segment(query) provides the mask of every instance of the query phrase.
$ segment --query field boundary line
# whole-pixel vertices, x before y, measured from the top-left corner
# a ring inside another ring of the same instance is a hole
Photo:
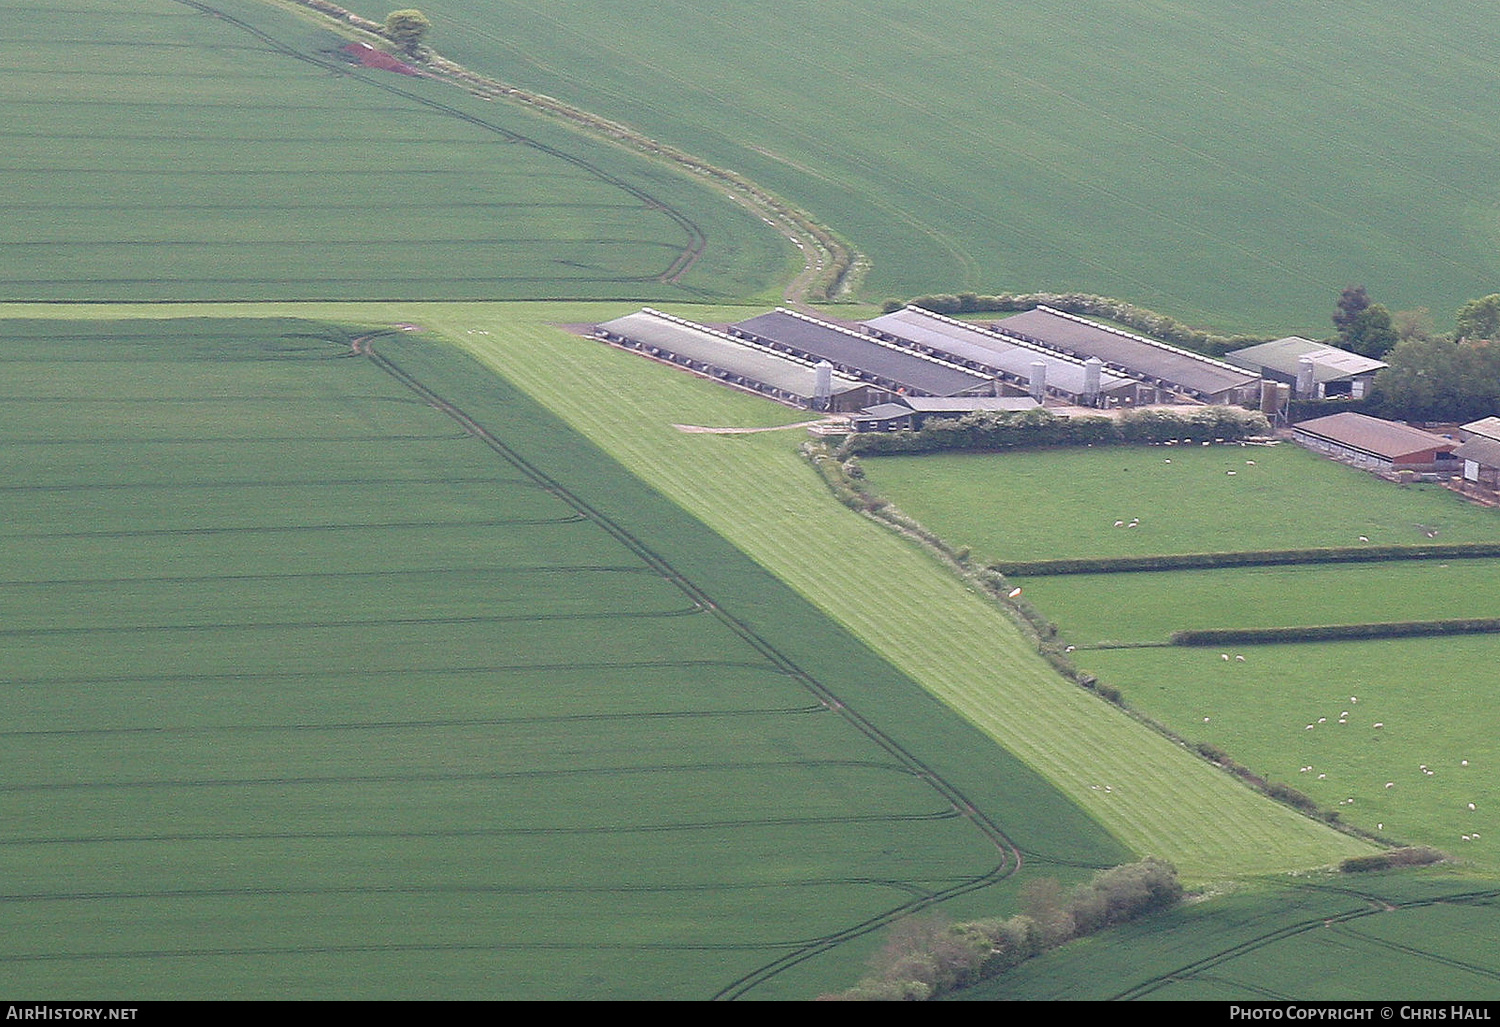
[[[390,332],[377,332],[356,339],[352,345],[379,368],[449,417],[515,467],[614,538],[705,609],[775,667],[790,676],[876,746],[883,749],[951,806],[948,816],[964,818],[994,845],[1002,860],[987,873],[952,886],[925,898],[918,898],[797,949],[728,984],[714,995],[715,999],[736,999],[788,968],[888,924],[901,917],[953,897],[988,886],[1021,870],[1023,854],[1001,827],[977,808],[959,789],[842,700],[743,621],[723,610],[706,592],[638,538],[508,446],[477,421],[373,347],[377,338]]]
[[[200,0],[175,0],[175,2],[221,20],[258,38],[277,53],[335,73],[347,75],[366,85],[399,96],[412,102],[502,136],[508,141],[531,147],[547,155],[578,167],[602,181],[633,196],[648,208],[662,213],[687,234],[688,242],[668,266],[653,279],[677,285],[707,246],[707,236],[698,225],[681,210],[580,157],[502,127],[477,116],[371,76],[357,74],[355,67],[341,61],[326,60],[301,52],[260,29]]]
[[[812,301],[830,302],[853,293],[872,262],[807,212],[741,174],[654,139],[638,130],[546,95],[531,92],[479,74],[434,52],[419,67],[432,77],[466,89],[486,99],[504,99],[572,126],[591,137],[622,147],[656,162],[673,166],[700,180],[707,178],[713,189],[750,209],[803,253],[804,267],[784,286],[783,300],[796,307]],[[335,5],[305,0],[262,0],[278,6],[294,6],[350,37],[376,41],[385,48],[391,44],[383,35],[352,22],[327,9]],[[664,272],[660,280],[677,284],[701,256],[708,239],[699,232],[699,243]],[[196,0],[177,0],[198,7]]]

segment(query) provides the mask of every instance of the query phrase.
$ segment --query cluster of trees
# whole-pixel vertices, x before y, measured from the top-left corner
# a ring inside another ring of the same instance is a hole
[[[1456,314],[1453,335],[1436,333],[1425,310],[1391,314],[1380,304],[1370,303],[1363,287],[1350,287],[1343,292],[1333,319],[1342,347],[1385,361],[1389,366],[1380,372],[1363,409],[1376,416],[1413,421],[1468,421],[1500,413],[1500,293],[1469,301]]]
[[[930,918],[915,918],[894,926],[885,946],[872,962],[872,973],[848,991],[824,997],[845,1000],[925,1000],[1000,974],[1024,961],[1074,939],[1169,908],[1180,902],[1184,893],[1173,865],[1157,859],[1107,869],[1069,893],[1053,878],[1029,881],[1020,891],[1024,912],[1008,918],[953,924]]]

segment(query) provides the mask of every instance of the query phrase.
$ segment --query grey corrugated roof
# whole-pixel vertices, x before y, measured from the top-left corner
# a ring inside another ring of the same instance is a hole
[[[913,411],[928,413],[950,412],[959,413],[976,412],[1015,412],[1038,408],[1040,404],[1031,397],[980,397],[902,397],[901,401]]]
[[[1452,450],[1456,445],[1453,441],[1413,427],[1352,412],[1344,412],[1293,424],[1293,433],[1301,433],[1330,441],[1383,458],[1393,459],[1428,450]]]
[[[1298,375],[1300,358],[1307,357],[1313,359],[1315,381],[1322,383],[1346,379],[1375,372],[1386,367],[1386,363],[1335,347],[1294,336],[1225,353],[1225,361],[1253,371],[1267,368],[1289,376]]]
[[[995,325],[998,330],[1084,357],[1095,356],[1107,363],[1125,368],[1129,372],[1208,396],[1216,396],[1253,385],[1258,376],[1207,357],[1113,329],[1045,307],[1038,308],[1003,319]]]
[[[809,400],[814,396],[815,369],[812,363],[752,345],[701,325],[647,308],[601,324],[599,328],[642,344],[654,347],[687,359],[706,364]],[[832,382],[832,394],[838,395],[865,387],[863,383],[835,372]]]
[[[1039,360],[1046,365],[1046,384],[1050,388],[1076,396],[1082,395],[1084,384],[1083,361],[1007,339],[992,331],[944,317],[917,307],[907,306],[901,310],[864,322],[871,329],[912,342],[960,360],[969,361],[1007,373],[1026,381],[1030,380],[1032,363]],[[1101,368],[1100,389],[1106,393],[1122,387],[1135,387],[1137,381]]]
[[[828,360],[846,373],[863,376],[880,384],[938,396],[950,396],[990,385],[992,378],[903,349],[886,344],[847,329],[779,308],[772,312],[737,323],[732,328],[801,353]]]
[[[894,418],[911,416],[915,411],[910,407],[900,403],[891,402],[880,404],[863,409],[856,417],[868,419],[888,420]]]
[[[1455,456],[1467,460],[1471,460],[1488,467],[1500,467],[1500,440],[1482,437],[1476,437],[1461,444],[1454,451]]]

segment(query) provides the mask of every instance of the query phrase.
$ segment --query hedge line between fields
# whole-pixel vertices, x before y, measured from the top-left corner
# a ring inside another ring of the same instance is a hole
[[[1124,573],[1261,566],[1374,562],[1401,560],[1500,558],[1500,543],[1464,543],[1435,545],[1397,545],[1317,548],[1293,550],[1262,550],[1234,552],[1088,558],[1071,558],[1029,561],[1001,561],[990,564],[988,568],[1007,576],[1045,576],[1075,574]]]
[[[1215,405],[1174,410],[1144,409],[1126,411],[1118,416],[1058,416],[1041,407],[1019,412],[972,412],[956,418],[932,418],[916,431],[861,432],[848,436],[839,449],[839,457],[922,453],[961,450],[996,450],[1072,446],[1231,442],[1267,436],[1271,429],[1263,414],[1229,406]]]
[[[1472,618],[1425,621],[1235,629],[1201,629],[1175,631],[1169,637],[1170,644],[1177,646],[1222,646],[1298,642],[1351,640],[1492,633],[1500,632],[1500,618]]]
[[[906,303],[949,316],[972,313],[1029,311],[1042,304],[1075,315],[1100,318],[1124,325],[1147,336],[1217,357],[1229,351],[1269,341],[1272,337],[1247,335],[1218,335],[1185,325],[1166,315],[1113,298],[1083,293],[1003,293],[995,295],[981,295],[966,292],[957,294],[931,294],[913,297]],[[888,313],[901,308],[902,301],[887,300],[883,309]]]

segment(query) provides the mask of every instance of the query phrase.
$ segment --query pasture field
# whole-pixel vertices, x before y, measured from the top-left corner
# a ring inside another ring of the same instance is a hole
[[[1084,647],[1119,644],[1146,645],[1166,643],[1173,631],[1193,629],[1252,628],[1387,623],[1408,621],[1500,617],[1500,562],[1492,559],[1410,560],[1356,564],[1323,564],[1182,571],[1018,577],[1028,600],[1054,621],[1065,625],[1066,642]]]
[[[1244,999],[1314,1001],[1497,999],[1500,995],[1500,948],[1493,927],[1499,895],[1490,881],[1478,881],[1442,871],[1399,875],[1375,874],[1248,889],[1196,903],[1056,951],[1017,968],[1004,977],[954,995],[963,1000],[1093,1000],[1130,999],[1228,1001]]]
[[[0,583],[7,721],[0,746],[0,872],[7,926],[0,957],[9,986],[31,994],[155,998],[607,998],[807,997],[857,975],[875,925],[933,901],[967,912],[1012,894],[1016,864],[1070,880],[1129,855],[1091,817],[724,542],[637,481],[515,389],[443,344],[402,333],[376,338],[377,359],[356,352],[350,331],[304,320],[183,319],[167,321],[0,320],[0,431],[6,436]]]
[[[1482,766],[1500,724],[1489,712],[1486,670],[1500,654],[1500,638],[1488,636],[1177,648],[1166,644],[1177,630],[1362,624],[1500,616],[1494,560],[1405,561],[1103,574],[1016,577],[1027,602],[1058,627],[1058,644],[1075,646],[1074,663],[1121,691],[1129,704],[1193,743],[1209,743],[1258,775],[1289,785],[1365,831],[1402,842],[1434,845],[1491,872],[1500,867],[1494,846],[1500,837],[1500,792]],[[1493,541],[1500,530],[1500,516],[1435,487],[1398,487],[1285,444],[1275,447],[1159,447],[865,460],[867,478],[880,493],[954,543],[972,543],[980,557],[1031,558],[1349,546],[1363,533],[1374,543],[1418,543],[1432,527],[1443,542]],[[1136,517],[1139,528],[1114,527],[1115,520]]]
[[[1122,691],[1128,702],[1195,743],[1207,741],[1256,773],[1297,789],[1348,823],[1394,841],[1435,846],[1490,873],[1500,870],[1500,777],[1494,772],[1494,742],[1500,723],[1494,710],[1491,668],[1500,657],[1500,639],[1489,635],[1234,647],[1225,651],[1246,659],[1222,661],[1219,649],[1178,647],[1082,651],[1073,654],[1077,664]]]
[[[867,290],[875,298],[930,292],[1073,289],[1122,297],[1183,319],[1229,329],[1326,334],[1339,289],[1359,282],[1394,309],[1428,306],[1443,323],[1463,301],[1495,291],[1500,186],[1489,157],[1500,145],[1500,129],[1488,115],[1500,85],[1487,43],[1500,29],[1500,11],[1456,0],[1425,4],[1351,0],[1333,7],[1281,1],[1252,5],[1220,0],[1076,4],[1065,0],[987,6],[943,0],[918,7],[900,0],[769,0],[752,8],[717,0],[665,0],[637,7],[623,20],[616,6],[576,0],[427,0],[434,47],[478,70],[607,115],[755,179],[810,210],[874,259]],[[386,10],[365,0],[346,5],[377,19]]]
[[[100,0],[60,0],[46,5],[0,0],[12,45],[0,60],[0,201],[8,212],[0,231],[0,294],[11,300],[203,300],[617,297],[668,299],[756,295],[775,288],[794,251],[758,218],[687,176],[506,104],[487,102],[438,82],[351,67],[333,53],[345,40],[305,17],[259,0],[220,0],[196,5],[160,0],[118,5]]]
[[[1438,543],[1493,541],[1500,537],[1500,516],[1475,506],[1434,484],[1398,487],[1285,442],[1274,446],[1123,446],[991,454],[974,453],[878,457],[861,461],[872,487],[953,544],[971,546],[975,558],[984,562],[1360,546],[1363,535],[1374,545],[1414,545],[1429,541],[1422,527],[1436,529]]]

